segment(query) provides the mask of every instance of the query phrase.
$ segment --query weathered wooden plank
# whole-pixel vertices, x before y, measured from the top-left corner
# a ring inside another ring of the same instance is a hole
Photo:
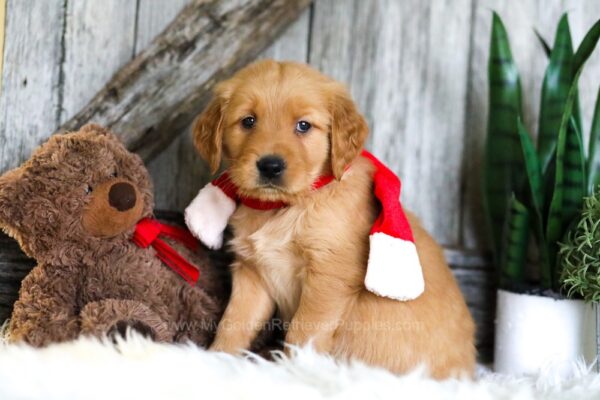
[[[578,45],[585,32],[600,16],[600,2],[592,0],[579,1],[575,0],[550,2],[542,0],[532,0],[524,2],[508,2],[500,0],[476,0],[474,4],[469,71],[466,136],[464,160],[463,221],[462,246],[471,249],[486,249],[486,235],[482,209],[480,192],[482,156],[486,131],[488,94],[487,81],[487,62],[492,9],[496,10],[502,18],[507,28],[515,60],[521,76],[524,108],[524,119],[531,133],[537,132],[541,87],[547,62],[546,57],[534,34],[534,27],[552,44],[556,27],[562,13],[568,10],[573,36],[574,44]],[[596,94],[600,80],[600,52],[597,51],[591,58],[580,81],[580,93],[584,120],[585,134],[587,138]]]
[[[176,210],[183,210],[193,195],[208,178],[209,173],[206,169],[204,164],[197,155],[191,140],[191,135],[188,127],[178,134],[170,145],[154,159],[147,163],[149,171],[153,178],[155,186],[155,198],[156,206],[163,209]],[[141,0],[139,4],[138,17],[138,28],[136,49],[141,50],[151,42],[171,21],[184,6],[189,3],[189,0],[178,0],[158,5],[152,0]]]
[[[0,0],[0,77],[2,77],[3,66],[4,42],[5,22],[6,0]],[[2,81],[0,78],[0,91],[2,87]]]
[[[445,258],[449,265],[454,266],[458,266],[462,268],[486,268],[491,263],[491,258],[480,252],[468,249],[446,248],[444,250]]]
[[[136,11],[136,0],[114,0],[92,1],[68,1],[67,6],[67,14],[64,43],[65,55],[63,69],[63,82],[62,95],[63,101],[60,119],[61,123],[70,118],[89,102],[93,97],[105,84],[117,69],[129,61],[133,57]]]
[[[169,146],[166,150],[148,163],[148,167],[154,179],[156,190],[156,203],[158,208],[182,211],[189,203],[197,193],[200,188],[210,179],[210,173],[206,165],[198,156],[193,145],[189,128],[186,128]],[[259,55],[259,58],[271,58],[282,60],[307,61],[310,13],[308,8],[296,21],[292,23],[278,39]],[[143,26],[141,18],[145,14],[142,8],[144,5],[143,1],[140,5],[138,28]],[[156,16],[150,18],[155,22],[151,25],[153,29],[160,30],[161,26]],[[156,7],[152,8],[156,13]],[[142,30],[138,29],[140,35]]]
[[[580,78],[580,97],[582,105],[582,115],[584,123],[584,136],[587,144],[589,136],[596,98],[600,84],[600,49],[597,48],[593,55],[589,59],[587,65]],[[564,8],[569,11],[570,22],[572,25],[574,45],[579,45],[585,33],[592,25],[596,20],[600,19],[600,1],[586,0],[585,2],[572,0]],[[550,33],[554,34],[553,29]]]
[[[463,134],[464,130],[471,1],[393,1],[323,1],[315,2],[310,60],[316,66],[326,73],[348,84],[361,110],[365,113],[372,132],[368,146],[403,178],[403,202],[421,217],[425,226],[445,245],[457,246],[460,234],[460,196]]]
[[[490,258],[484,257],[481,253],[462,249],[446,249],[444,253],[448,263],[451,267],[466,300],[468,306],[477,326],[476,341],[480,360],[486,362],[492,360],[493,352],[496,287],[496,277],[494,272],[490,267]]]
[[[118,72],[102,91],[75,117],[63,125],[63,129],[72,130],[89,121],[94,121],[114,129],[131,149],[138,152],[143,158],[148,159],[160,152],[189,123],[208,100],[212,85],[252,59],[273,40],[288,23],[298,17],[302,9],[309,5],[309,0],[195,0],[186,6],[168,28],[130,63]]]
[[[174,0],[158,2],[155,0],[139,0],[138,5],[136,26],[137,28],[135,40],[136,44],[134,50],[136,55],[148,46],[155,37],[159,34],[175,19],[177,15],[191,0]]]
[[[9,0],[7,6],[5,34],[4,63],[2,75],[2,90],[0,94],[0,173],[16,166],[29,157],[31,152],[57,125],[60,102],[60,94],[58,88],[61,84],[61,76],[62,42],[65,11],[64,0],[51,0],[40,2],[29,0]]]
[[[9,317],[11,312],[13,303],[17,300],[21,281],[35,265],[35,261],[28,258],[21,252],[17,242],[0,232],[0,325]]]
[[[257,57],[261,59],[270,58],[282,61],[284,60],[308,63],[309,31],[312,6],[304,11],[297,19],[288,25],[282,35],[278,38],[265,50]]]
[[[495,289],[495,280],[493,275],[489,268],[466,268],[458,266],[453,266],[453,272],[464,295],[469,309],[477,326],[476,337],[476,343],[480,361],[491,361],[493,356],[494,329],[496,292]]]

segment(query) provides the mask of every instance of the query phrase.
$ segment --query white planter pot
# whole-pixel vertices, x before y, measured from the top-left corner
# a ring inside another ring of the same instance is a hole
[[[527,294],[519,294],[498,289],[497,296],[494,366],[496,372],[521,375],[537,373],[541,368],[550,368],[560,374],[567,374],[572,367],[574,361],[583,360],[590,364],[596,359],[596,317],[593,307],[581,300],[559,299]]]

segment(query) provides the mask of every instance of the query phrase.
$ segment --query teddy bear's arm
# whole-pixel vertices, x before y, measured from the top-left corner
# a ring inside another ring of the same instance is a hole
[[[61,342],[76,338],[80,330],[77,293],[79,288],[80,272],[76,267],[61,267],[46,265],[38,265],[22,282],[19,299],[15,304],[10,323],[9,333],[11,341],[25,341],[34,346],[43,346],[52,342]]]

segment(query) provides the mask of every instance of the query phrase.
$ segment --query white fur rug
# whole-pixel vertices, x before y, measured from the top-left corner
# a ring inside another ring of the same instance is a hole
[[[298,399],[344,398],[359,399],[400,398],[413,399],[600,399],[600,376],[580,366],[575,365],[569,378],[559,379],[549,370],[537,377],[521,378],[502,376],[481,370],[477,380],[450,380],[438,382],[427,378],[422,370],[400,377],[380,369],[371,368],[359,363],[341,364],[308,348],[297,350],[295,357],[289,359],[282,356],[274,363],[250,357],[238,357],[208,352],[191,345],[173,345],[157,344],[136,335],[114,345],[107,341],[83,339],[38,350],[21,345],[0,344],[0,399],[123,399],[251,399],[255,398]]]

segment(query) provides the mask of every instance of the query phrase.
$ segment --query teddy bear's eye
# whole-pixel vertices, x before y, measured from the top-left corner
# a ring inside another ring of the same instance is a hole
[[[86,185],[84,190],[85,190],[86,195],[87,194],[89,194],[93,192],[93,188],[89,185]]]
[[[118,175],[117,171],[114,171],[111,175],[112,178],[117,178],[118,176]]]

